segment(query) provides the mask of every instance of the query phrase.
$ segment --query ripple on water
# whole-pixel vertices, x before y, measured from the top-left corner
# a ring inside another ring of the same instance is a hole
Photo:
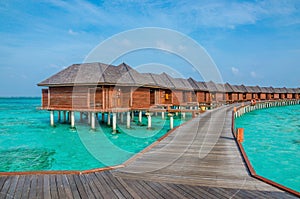
[[[42,148],[24,148],[20,147],[22,148],[15,148],[7,150],[0,150],[0,165],[1,171],[25,171],[31,170],[36,171],[48,169],[50,169],[54,160],[53,155],[54,157],[55,151],[53,150],[49,150]],[[24,168],[32,168],[30,169],[26,169],[24,170]]]

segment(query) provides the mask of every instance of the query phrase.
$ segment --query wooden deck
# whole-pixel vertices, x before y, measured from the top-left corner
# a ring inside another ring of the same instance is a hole
[[[232,107],[223,107],[216,110],[205,113],[179,128],[148,151],[132,160],[128,161],[126,167],[114,170],[84,174],[59,174],[0,176],[0,198],[296,198],[296,197],[264,183],[260,181],[250,177],[231,134],[231,113]]]

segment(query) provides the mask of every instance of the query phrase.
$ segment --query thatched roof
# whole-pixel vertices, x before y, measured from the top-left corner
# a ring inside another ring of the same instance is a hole
[[[235,92],[232,87],[229,83],[225,83],[224,86],[226,92],[230,93]]]
[[[243,85],[239,85],[237,86],[239,90],[243,93],[247,93],[248,92],[245,86]]]
[[[218,89],[215,83],[211,81],[204,83],[206,86],[209,92],[218,92]]]
[[[270,90],[266,87],[260,87],[261,93],[270,93]]]
[[[61,71],[54,75],[39,83],[38,85],[41,86],[61,85],[78,84],[96,84],[100,82],[112,83],[116,83],[114,81],[120,77],[120,73],[116,70],[112,70],[110,69],[114,69],[108,65],[100,63],[88,63],[84,64],[74,64]],[[104,73],[105,70],[105,75]],[[98,75],[101,74],[103,75]]]
[[[230,87],[231,87],[233,92],[238,93],[243,93],[244,91],[240,89],[240,86],[236,85],[230,85]]]
[[[287,92],[286,88],[274,88],[274,93],[279,93],[279,94],[283,93],[287,93]]]
[[[199,90],[204,91],[208,91],[208,88],[205,82],[198,82],[197,85],[199,89]]]
[[[260,87],[256,86],[245,86],[246,89],[248,93],[261,93],[261,91]]]
[[[197,84],[198,84],[198,82],[192,78],[191,77],[187,80],[191,86],[195,91],[199,91],[200,89]]]
[[[66,68],[43,81],[37,84],[40,86],[61,86],[84,85],[105,85],[107,84],[114,85],[118,84],[123,85],[144,86],[151,87],[156,87],[172,89],[217,92],[258,93],[300,93],[300,88],[281,88],[265,87],[253,86],[235,85],[215,83],[211,81],[207,82],[199,82],[191,78],[187,79],[179,78],[174,78],[166,73],[159,74],[147,73],[140,73],[125,63],[122,63],[117,66],[100,63],[84,63],[82,64],[74,64]]]

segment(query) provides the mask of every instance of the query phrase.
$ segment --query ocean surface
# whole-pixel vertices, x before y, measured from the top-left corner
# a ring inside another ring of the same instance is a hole
[[[254,111],[246,114],[234,121],[237,128],[244,128],[244,141],[242,144],[251,163],[257,174],[290,188],[300,192],[300,105],[291,106],[276,107]]]
[[[117,165],[122,163],[155,141],[169,131],[169,123],[168,119],[162,120],[160,116],[152,116],[152,129],[147,131],[147,119],[144,115],[142,124],[137,123],[137,115],[131,125],[131,129],[126,129],[126,118],[124,124],[119,124],[117,128],[120,133],[113,134],[110,126],[97,122],[96,130],[91,129],[86,120],[79,124],[79,114],[74,115],[76,119],[75,128],[71,128],[69,124],[64,124],[57,121],[57,112],[55,116],[55,127],[50,126],[49,112],[37,109],[41,103],[40,98],[0,98],[0,171],[4,172],[25,171],[78,170],[79,171]],[[192,117],[188,114],[185,120],[181,120],[179,116],[174,118],[174,128]]]

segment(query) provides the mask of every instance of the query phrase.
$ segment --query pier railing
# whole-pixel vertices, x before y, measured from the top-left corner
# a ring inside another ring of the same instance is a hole
[[[247,113],[255,110],[268,108],[273,107],[285,106],[294,105],[298,105],[300,104],[300,100],[298,98],[297,100],[293,99],[294,100],[287,100],[269,101],[260,101],[253,103],[249,103],[245,105],[240,106],[239,108],[235,108],[234,113],[234,118],[237,118]]]
[[[241,154],[246,164],[248,170],[251,176],[257,179],[269,184],[282,190],[290,193],[298,197],[300,197],[300,193],[287,187],[273,181],[257,174],[250,162],[244,149],[242,143],[244,139],[244,130],[245,129],[241,128],[236,129],[234,123],[235,123],[234,119],[239,117],[247,113],[255,110],[268,108],[273,107],[285,106],[294,105],[300,105],[300,99],[293,99],[289,100],[267,101],[261,101],[253,103],[253,102],[246,104],[241,104],[241,106],[237,108],[235,107],[233,112],[232,115],[232,133],[235,138],[237,144]]]

